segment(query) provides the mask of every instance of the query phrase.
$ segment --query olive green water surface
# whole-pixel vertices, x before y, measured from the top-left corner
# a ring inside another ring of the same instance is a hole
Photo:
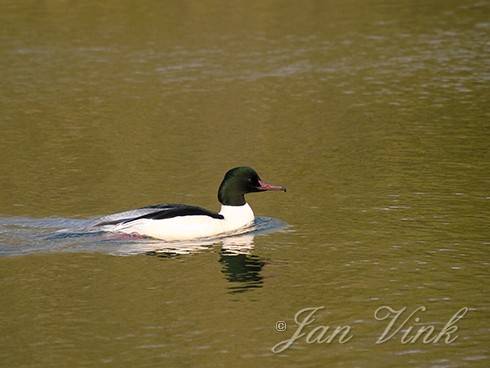
[[[0,257],[0,366],[10,367],[489,367],[490,343],[489,249],[490,179],[489,151],[490,7],[489,1],[251,1],[243,2],[197,1],[3,1],[0,16],[0,217],[11,225],[0,227],[0,248],[6,252],[26,246],[15,238],[27,220],[82,219],[159,202],[189,203],[217,210],[216,190],[226,169],[240,165],[253,166],[264,179],[288,186],[288,193],[261,193],[248,196],[255,213],[284,221],[288,227],[251,239],[253,249],[233,256],[224,252],[222,243],[191,254],[167,257],[145,255],[119,256],[83,249],[79,252],[47,251]],[[383,305],[411,310],[425,305],[420,322],[442,327],[459,308],[468,307],[470,312],[458,322],[458,339],[451,344],[401,344],[400,335],[383,344],[375,344],[387,322],[374,320],[374,310]],[[307,344],[304,337],[278,355],[270,348],[295,333],[294,314],[302,308],[324,306],[313,325],[351,325],[353,338],[345,344]],[[287,331],[275,331],[276,321],[286,321]],[[50,248],[51,242],[35,236],[35,243]]]

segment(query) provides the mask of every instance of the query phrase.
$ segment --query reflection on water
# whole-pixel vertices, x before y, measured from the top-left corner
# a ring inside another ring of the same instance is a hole
[[[170,243],[157,242],[153,243],[144,243],[138,242],[139,252],[149,248],[155,248],[157,249],[145,251],[146,255],[169,258],[197,253],[205,250],[217,244],[221,244],[218,261],[222,266],[221,271],[230,283],[229,289],[231,293],[238,293],[262,287],[263,279],[261,272],[265,262],[257,255],[253,253],[255,235],[273,230],[277,231],[278,228],[270,227],[270,219],[258,218],[259,229],[255,228],[250,232],[246,234],[225,237],[218,239],[205,241]],[[126,247],[125,252],[129,253]]]
[[[262,268],[264,267],[265,263],[259,256],[250,254],[230,254],[225,251],[221,251],[219,262],[222,264],[222,271],[225,275],[227,279],[231,284],[229,287],[230,292],[235,293],[244,292],[254,288],[258,288],[262,287],[263,281],[263,277],[261,274]]]
[[[219,261],[222,265],[222,271],[225,275],[227,279],[231,284],[228,289],[233,293],[243,292],[255,288],[262,287],[263,279],[261,272],[265,262],[257,255],[251,253],[253,246],[254,234],[246,234],[239,237],[225,239],[221,248],[220,257]]]

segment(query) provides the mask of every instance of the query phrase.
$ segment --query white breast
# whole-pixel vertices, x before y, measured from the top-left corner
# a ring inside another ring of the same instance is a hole
[[[241,206],[228,206],[222,205],[220,213],[225,219],[218,219],[208,216],[194,215],[173,217],[173,218],[157,220],[151,219],[142,219],[133,221],[115,226],[112,230],[129,234],[137,234],[170,241],[183,240],[187,240],[217,236],[235,232],[241,228],[249,226],[254,220],[254,213],[248,204]]]
[[[238,229],[245,226],[250,225],[254,220],[254,214],[250,206],[246,203],[241,206],[230,206],[222,205],[219,213],[224,217],[224,222],[226,223],[226,227],[232,229]]]

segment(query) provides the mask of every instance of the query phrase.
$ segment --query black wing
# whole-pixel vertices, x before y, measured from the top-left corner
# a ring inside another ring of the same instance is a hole
[[[217,213],[199,207],[180,204],[159,204],[141,208],[135,210],[127,211],[110,215],[101,218],[92,226],[118,225],[117,224],[126,223],[140,219],[166,219],[181,216],[203,215],[218,219],[223,219],[224,217]]]

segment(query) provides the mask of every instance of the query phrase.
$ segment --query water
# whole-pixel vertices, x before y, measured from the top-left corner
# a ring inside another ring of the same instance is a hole
[[[368,1],[249,2],[233,5],[209,1],[191,3],[146,1],[143,5],[129,2],[3,2],[0,17],[0,188],[0,362],[8,367],[107,366],[151,367],[155,366],[386,367],[488,367],[490,354],[489,225],[490,202],[489,47],[489,1],[399,1],[395,3]],[[216,191],[226,169],[239,165],[253,166],[265,180],[287,185],[289,192],[250,194],[247,199],[269,232],[172,249],[158,241],[119,238],[101,234],[55,237],[53,231],[82,225],[97,216],[161,202],[193,204],[217,210]],[[374,311],[382,305],[412,310],[425,305],[420,320],[441,327],[461,308],[468,307],[470,312],[458,322],[458,339],[451,344],[402,344],[399,336],[383,344],[374,343],[387,323],[375,320]],[[303,338],[278,355],[271,348],[294,333],[294,314],[302,308],[324,306],[314,325],[351,325],[354,337],[346,344],[307,344]],[[276,332],[276,321],[286,321],[288,331]]]

